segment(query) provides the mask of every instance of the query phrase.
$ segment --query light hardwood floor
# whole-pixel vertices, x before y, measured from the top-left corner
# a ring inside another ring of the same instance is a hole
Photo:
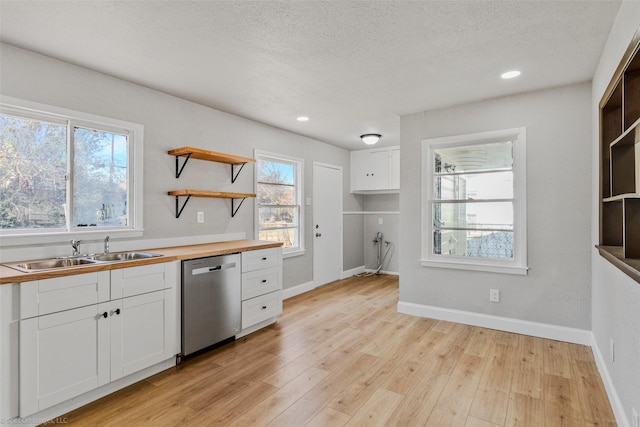
[[[478,427],[503,426],[612,426],[616,424],[590,349],[583,346],[400,314],[396,310],[398,295],[398,277],[382,276],[356,277],[333,283],[285,301],[283,313],[276,324],[222,347],[186,360],[178,366],[67,414],[67,421],[78,425],[113,426],[376,426],[455,426]]]

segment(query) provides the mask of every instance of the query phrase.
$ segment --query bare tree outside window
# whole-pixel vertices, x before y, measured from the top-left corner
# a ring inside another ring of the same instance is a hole
[[[297,163],[257,157],[257,192],[258,214],[258,237],[262,240],[283,242],[284,248],[295,248],[299,246],[299,216],[300,208],[298,200],[297,176],[298,178]]]
[[[65,228],[66,187],[67,151],[67,125],[46,122],[40,120],[0,115],[0,228],[5,229]]]
[[[57,229],[63,231],[70,227],[125,227],[129,225],[129,187],[130,177],[128,153],[130,148],[128,135],[90,128],[71,126],[69,121],[60,119],[60,123],[50,122],[45,119],[15,116],[2,113],[0,119],[0,229],[10,230]],[[68,157],[69,147],[73,147],[73,157]],[[70,179],[72,184],[72,194],[68,194]]]

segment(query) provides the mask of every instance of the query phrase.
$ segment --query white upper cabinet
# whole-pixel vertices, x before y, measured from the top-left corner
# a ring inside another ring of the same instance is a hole
[[[364,194],[371,193],[395,193],[399,191],[400,177],[400,149],[398,145],[393,147],[383,147],[374,149],[360,150],[351,152],[351,192]]]

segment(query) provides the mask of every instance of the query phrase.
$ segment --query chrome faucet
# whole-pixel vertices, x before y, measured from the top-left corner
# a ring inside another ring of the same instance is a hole
[[[107,254],[109,253],[109,241],[110,237],[108,236],[106,236],[104,240],[104,253]]]
[[[72,256],[79,256],[80,254],[80,245],[82,242],[82,240],[74,240],[76,239],[72,240],[71,239],[70,243],[72,247],[73,253],[72,251]]]

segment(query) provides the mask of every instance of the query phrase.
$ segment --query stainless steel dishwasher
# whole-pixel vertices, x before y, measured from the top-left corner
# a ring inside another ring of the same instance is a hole
[[[240,254],[233,254],[188,260],[182,261],[182,356],[185,356],[235,336],[241,329],[241,277]]]

